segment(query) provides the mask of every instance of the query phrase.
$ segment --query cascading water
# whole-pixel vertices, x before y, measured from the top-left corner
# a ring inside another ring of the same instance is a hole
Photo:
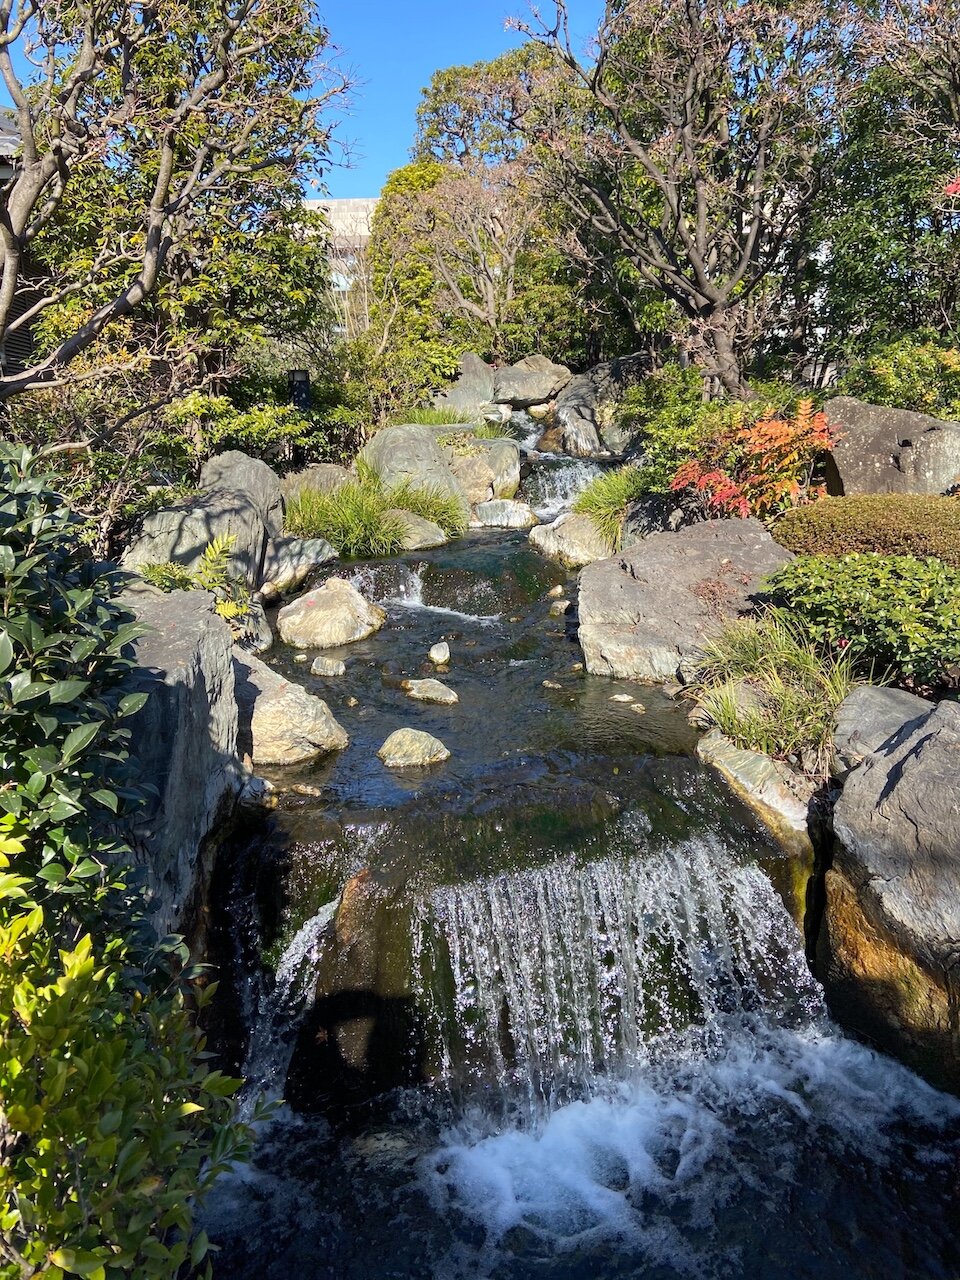
[[[564,512],[571,509],[578,495],[598,476],[603,473],[604,467],[599,462],[560,455],[544,455],[536,460],[523,484],[524,497],[541,521],[551,521]]]
[[[819,990],[805,963],[800,938],[766,876],[755,865],[740,865],[717,841],[705,839],[631,857],[628,851],[580,867],[572,860],[436,890],[421,913],[417,950],[428,956],[437,933],[451,971],[453,996],[445,1009],[428,988],[420,993],[443,1040],[443,1061],[460,1064],[473,1078],[518,1090],[537,1111],[550,1110],[559,1098],[590,1093],[599,1079],[625,1075],[648,1063],[657,1046],[674,1045],[692,1024],[722,1038],[721,1025],[731,1018],[760,1014],[812,1024],[825,1016]],[[620,845],[633,843],[640,820],[634,818],[617,834]],[[420,966],[435,976],[445,967],[434,960]]]

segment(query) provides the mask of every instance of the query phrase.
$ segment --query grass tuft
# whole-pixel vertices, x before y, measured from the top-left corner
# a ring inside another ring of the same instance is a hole
[[[405,532],[404,525],[396,510],[407,511],[434,522],[449,536],[458,536],[467,529],[467,513],[459,500],[434,488],[418,488],[407,482],[386,489],[370,468],[360,465],[357,476],[328,493],[305,490],[292,497],[288,503],[285,524],[287,533],[302,537],[321,537],[327,539],[342,557],[350,559],[387,557],[398,553],[402,548]]]
[[[720,731],[741,747],[790,762],[816,778],[825,778],[829,771],[835,710],[856,684],[850,655],[823,655],[786,616],[773,609],[759,618],[743,620],[729,625],[707,645],[692,692],[703,712]]]
[[[611,551],[620,550],[623,526],[629,505],[648,491],[643,470],[635,464],[628,464],[618,469],[608,471],[596,478],[577,498],[573,510],[588,515],[600,535]]]
[[[408,424],[433,426],[452,425],[471,425],[471,420],[465,416],[465,411],[447,407],[423,406],[401,410],[393,414],[391,418],[391,425],[403,425]]]

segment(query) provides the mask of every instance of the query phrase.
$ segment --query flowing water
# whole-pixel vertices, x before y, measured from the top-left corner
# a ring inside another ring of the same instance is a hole
[[[810,865],[777,844],[692,755],[694,739],[682,709],[654,691],[585,675],[570,626],[549,616],[550,588],[575,586],[516,534],[476,534],[440,551],[350,569],[359,587],[389,611],[379,635],[343,650],[347,676],[322,681],[279,650],[276,666],[328,700],[352,739],[339,757],[282,774],[282,805],[241,832],[218,866],[210,928],[211,950],[223,977],[214,1042],[248,1078],[247,1108],[259,1091],[283,1101],[262,1128],[253,1161],[220,1181],[206,1213],[221,1280],[472,1278],[565,1280],[749,1276],[782,1280],[955,1280],[960,1273],[957,1212],[960,1105],[836,1028],[807,964],[801,927]],[[433,770],[391,775],[374,756],[382,740],[403,723],[430,730],[451,747],[451,761]],[[402,678],[430,672],[424,653],[440,637],[451,643],[455,707],[410,702]]]

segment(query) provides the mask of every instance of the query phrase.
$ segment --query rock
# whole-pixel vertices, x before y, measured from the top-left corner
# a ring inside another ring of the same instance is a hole
[[[430,662],[437,666],[445,666],[449,664],[451,655],[449,645],[446,641],[442,641],[433,645],[429,651],[428,657]]]
[[[475,353],[466,353],[461,359],[461,372],[457,381],[444,392],[434,398],[434,404],[439,407],[463,410],[468,417],[477,418],[483,415],[483,410],[493,402],[494,394],[494,369],[486,364]]]
[[[649,370],[649,359],[643,355],[633,355],[600,364],[583,374],[573,378],[557,397],[555,415],[562,432],[563,449],[576,456],[589,456],[605,450],[615,453],[623,453],[632,442],[636,433],[616,426],[613,410],[626,388],[638,382]]]
[[[327,493],[333,492],[350,479],[350,472],[346,467],[329,463],[319,463],[308,466],[297,472],[289,473],[280,480],[282,494],[286,500],[304,491]]]
[[[393,508],[388,514],[396,518],[404,528],[402,549],[408,551],[429,549],[445,545],[450,541],[443,529],[433,522],[411,512]]]
[[[560,683],[550,679],[545,679],[541,682],[543,688],[554,690],[562,690],[564,686]]]
[[[346,664],[342,661],[325,655],[321,655],[315,658],[311,666],[311,674],[320,677],[342,677],[346,672]]]
[[[619,694],[611,695],[610,701],[627,704],[633,704],[635,700],[632,695],[621,693]]]
[[[912,733],[922,719],[926,718],[933,709],[933,704],[903,690],[867,685],[853,690],[837,709],[833,741],[832,774],[841,781],[867,757],[879,751],[885,746],[895,747],[903,735]]]
[[[553,399],[562,388],[568,384],[572,376],[570,370],[563,366],[554,363],[542,355],[530,355],[510,366],[499,369],[494,374],[494,403],[507,404],[516,409],[545,404]]]
[[[478,504],[476,512],[479,523],[485,527],[521,529],[530,528],[538,523],[538,518],[526,503],[502,499],[497,499]]]
[[[550,607],[549,614],[550,618],[557,618],[565,616],[569,611],[571,607],[571,601],[564,599],[558,599],[553,602]]]
[[[268,537],[275,538],[281,535],[283,528],[283,500],[279,478],[265,462],[252,458],[236,449],[213,456],[207,461],[201,471],[199,483],[202,490],[222,491],[245,494],[253,501],[261,513]]]
[[[370,603],[346,580],[334,577],[329,579],[320,587],[302,596],[280,610],[277,619],[281,639],[291,646],[318,649],[331,648],[361,640],[379,630],[386,618],[386,612],[380,606]]]
[[[674,532],[692,521],[691,516],[670,497],[663,495],[650,495],[630,504],[624,521],[621,544],[624,551],[637,545],[652,534],[662,532]]]
[[[213,862],[216,832],[229,818],[245,781],[237,752],[238,723],[230,627],[215,613],[213,597],[207,593],[178,591],[166,594],[145,587],[128,591],[123,600],[150,629],[134,642],[135,666],[125,691],[149,693],[145,706],[130,721],[130,752],[141,779],[156,789],[145,796],[130,820],[130,836],[136,862],[146,869],[150,894],[156,908],[155,926],[159,935],[182,931],[191,935],[199,924]]]
[[[492,489],[494,499],[513,499],[518,492],[521,480],[520,469],[520,447],[517,441],[510,439],[496,439],[487,443],[486,460],[493,474]]]
[[[237,642],[243,650],[256,654],[267,653],[273,646],[274,640],[273,632],[265,613],[262,600],[255,596],[251,599],[245,616],[242,621]]]
[[[719,771],[738,795],[748,803],[781,840],[787,832],[801,836],[808,845],[808,811],[816,787],[813,782],[794,772],[786,765],[762,753],[740,748],[717,729],[712,729],[697,744],[697,754],[699,758]]]
[[[839,438],[828,459],[827,476],[828,490],[835,495],[890,493],[944,494],[960,483],[960,423],[943,421],[921,413],[870,405],[848,397],[838,397],[827,402],[825,409],[828,421],[839,432]]]
[[[172,561],[190,568],[195,566],[208,546],[218,537],[233,538],[228,560],[228,574],[243,581],[253,591],[259,584],[268,538],[262,510],[250,496],[243,493],[213,490],[150,514],[144,520],[140,531],[132,541],[122,557],[122,568],[134,571],[148,564]]]
[[[463,456],[454,458],[449,467],[470,504],[474,505],[487,502],[493,497],[493,483],[496,475],[484,457]]]
[[[960,704],[943,701],[912,726],[909,721],[849,775],[833,813],[837,842],[832,869],[826,874],[826,912],[819,942],[818,962],[831,1006],[843,1022],[896,1054],[941,1087],[960,1089],[960,808],[956,784],[960,767]]]
[[[551,524],[540,525],[532,529],[529,536],[531,544],[544,555],[557,560],[570,567],[578,568],[609,555],[610,548],[598,532],[588,515],[568,512],[561,515]]]
[[[317,568],[336,559],[338,554],[331,544],[322,538],[308,539],[289,536],[271,540],[267,547],[261,577],[260,592],[269,602],[298,589]]]
[[[406,482],[417,489],[432,489],[442,494],[456,498],[468,513],[469,503],[461,486],[453,474],[440,446],[436,432],[425,426],[407,424],[381,428],[365,445],[359,456],[378,475],[385,486],[390,487]]]
[[[416,700],[445,705],[452,705],[459,702],[458,694],[440,681],[432,679],[403,680],[401,686],[410,697]]]
[[[348,735],[334,718],[327,704],[298,685],[284,679],[259,659],[236,649],[234,656],[236,677],[236,693],[240,716],[240,746],[248,751],[255,765],[291,765],[305,762],[327,753],[345,748],[349,741]]]
[[[294,654],[294,662],[301,664],[306,664],[309,660],[309,655],[305,652]]]
[[[759,520],[726,519],[700,523],[673,533],[654,534],[629,551],[588,565],[580,574],[579,637],[589,672],[652,682],[690,679],[706,640],[719,631],[725,623],[750,611],[761,581],[794,557],[776,544]]]
[[[377,753],[379,757],[388,768],[422,767],[442,762],[450,758],[450,752],[440,740],[425,732],[408,728],[402,728],[391,734]]]

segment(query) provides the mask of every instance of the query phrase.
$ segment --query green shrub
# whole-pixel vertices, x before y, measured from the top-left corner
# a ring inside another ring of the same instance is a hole
[[[93,1280],[174,1280],[194,1273],[208,1254],[206,1237],[193,1234],[194,1207],[221,1173],[248,1154],[251,1130],[235,1122],[230,1097],[238,1084],[212,1069],[187,999],[201,1008],[214,989],[200,990],[190,970],[175,978],[172,967],[188,958],[179,938],[157,941],[147,921],[143,899],[122,867],[130,852],[116,835],[117,816],[138,799],[129,774],[126,722],[145,699],[122,691],[132,663],[127,648],[140,629],[115,599],[125,581],[115,571],[83,555],[79,525],[25,452],[0,447],[0,848],[0,1230],[0,1275],[6,1280],[41,1274],[53,1280],[80,1274]]]
[[[770,381],[755,384],[755,398],[748,403],[721,398],[706,403],[703,398],[703,375],[694,365],[683,369],[678,363],[667,363],[625,392],[616,412],[617,421],[622,427],[638,432],[635,448],[642,456],[645,492],[666,494],[670,491],[674,478],[683,465],[699,458],[710,441],[764,417],[795,413],[799,402],[797,390],[788,384]]]
[[[233,535],[216,537],[204,550],[193,569],[172,561],[147,564],[138,570],[144,579],[165,592],[194,589],[207,591],[214,595],[216,612],[229,623],[238,623],[247,617],[250,607],[250,594],[246,583],[229,574],[229,553],[236,539]]]
[[[834,712],[854,686],[853,662],[848,655],[823,654],[798,626],[773,609],[757,619],[747,619],[731,624],[706,646],[693,693],[702,711],[723,733],[741,747],[790,762],[817,778],[826,777],[829,769]]]
[[[595,479],[578,496],[574,504],[574,511],[588,515],[597,531],[612,552],[621,546],[623,524],[630,503],[649,492],[645,470],[632,463],[615,470],[606,471]]]
[[[859,671],[886,672],[908,687],[920,689],[957,684],[960,679],[960,571],[935,558],[857,554],[838,557],[800,556],[768,581],[774,602],[789,610],[815,643],[823,644],[832,652],[849,651]]]
[[[960,498],[904,494],[878,494],[826,499],[788,512],[774,525],[773,533],[778,543],[799,554],[837,555],[872,552],[890,555],[935,556],[956,567],[960,567]]]
[[[838,390],[873,404],[924,412],[950,420],[960,419],[960,350],[926,339],[921,334],[901,338],[880,348],[852,366],[840,381]]]

